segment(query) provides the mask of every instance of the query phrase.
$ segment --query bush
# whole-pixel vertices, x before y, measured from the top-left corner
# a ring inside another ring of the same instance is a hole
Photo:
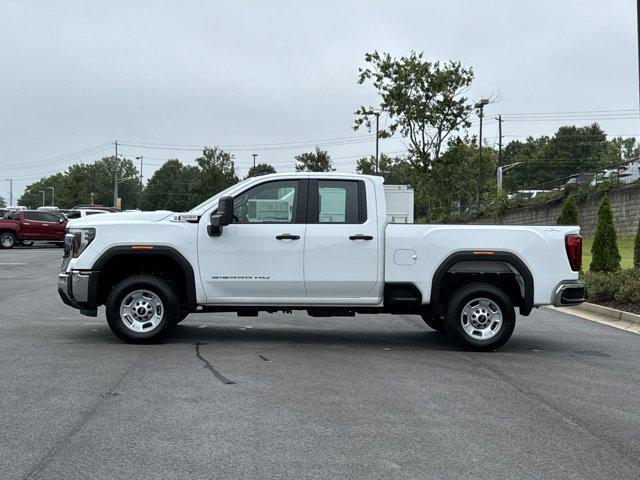
[[[578,225],[578,210],[575,203],[573,194],[569,194],[566,199],[563,205],[561,213],[557,218],[556,223],[559,225]]]
[[[622,303],[635,303],[640,302],[640,270],[634,269],[626,269],[613,272],[589,272],[584,275],[585,284],[589,301],[600,302],[605,302],[616,301]]]
[[[639,221],[637,231],[634,242],[634,268],[639,269],[640,269],[640,223]]]
[[[604,196],[600,205],[598,212],[598,217],[594,239],[591,251],[592,255],[592,261],[590,267],[590,271],[595,272],[612,272],[620,269],[620,264],[621,258],[617,244],[617,237],[613,222],[613,214],[607,196]]]

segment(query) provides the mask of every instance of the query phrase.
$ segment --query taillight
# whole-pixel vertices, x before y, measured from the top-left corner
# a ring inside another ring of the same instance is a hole
[[[570,234],[565,237],[565,242],[566,250],[570,265],[573,271],[579,271],[582,265],[582,236],[574,234]]]

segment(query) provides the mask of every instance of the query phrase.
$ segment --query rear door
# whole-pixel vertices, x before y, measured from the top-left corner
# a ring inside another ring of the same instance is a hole
[[[360,298],[370,296],[377,283],[378,275],[378,227],[374,204],[367,205],[367,190],[365,180],[310,179],[309,184],[309,208],[304,257],[305,284],[308,298]],[[373,199],[373,186],[369,187]]]

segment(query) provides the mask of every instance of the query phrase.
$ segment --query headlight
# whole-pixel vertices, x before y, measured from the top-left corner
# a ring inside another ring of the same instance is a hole
[[[79,257],[95,238],[95,228],[69,228],[66,236],[65,237],[65,256],[71,255],[73,259]]]

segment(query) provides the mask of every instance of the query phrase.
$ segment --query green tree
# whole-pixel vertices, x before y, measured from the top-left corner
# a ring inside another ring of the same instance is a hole
[[[620,269],[620,262],[621,258],[617,244],[617,237],[613,221],[613,216],[608,197],[604,196],[598,211],[598,217],[594,239],[591,251],[592,255],[592,261],[590,267],[590,271],[599,272],[612,272]]]
[[[638,224],[637,232],[634,241],[634,268],[639,269],[640,269],[640,221]]]
[[[130,160],[111,157],[105,157],[92,164],[78,164],[70,166],[65,173],[60,173],[40,179],[27,187],[24,194],[18,199],[19,204],[34,208],[42,205],[42,195],[39,191],[45,191],[45,203],[50,203],[51,190],[46,187],[55,187],[55,202],[59,208],[70,208],[78,204],[87,203],[95,203],[107,206],[113,205],[114,178],[116,171],[120,180],[118,187],[123,209],[133,208],[138,205],[140,190],[138,172],[135,166]]]
[[[574,199],[573,194],[569,194],[566,199],[563,205],[561,213],[557,218],[555,222],[559,225],[578,225],[578,210],[575,203]]]
[[[295,167],[295,171],[300,172],[329,172],[334,170],[331,159],[327,151],[316,147],[314,152],[308,152],[295,156],[296,163]]]
[[[275,167],[265,163],[261,163],[254,166],[252,166],[249,170],[246,178],[249,178],[259,176],[276,173]]]
[[[1,195],[0,197],[0,208],[5,207],[6,205],[4,198]]]
[[[375,52],[365,54],[366,69],[359,69],[358,84],[370,81],[378,93],[380,100],[377,106],[362,106],[355,112],[356,116],[354,130],[364,126],[370,129],[374,111],[383,114],[388,118],[387,126],[380,131],[380,137],[386,138],[397,132],[409,140],[409,150],[412,157],[427,171],[433,162],[437,161],[449,135],[460,128],[467,128],[471,125],[468,119],[473,107],[463,93],[470,85],[473,79],[473,71],[454,61],[443,63],[424,60],[423,53],[412,52],[407,56],[393,58],[390,54]]]
[[[199,204],[208,198],[238,182],[238,177],[236,176],[234,163],[230,154],[218,147],[205,147],[201,156],[196,159],[196,161],[199,171],[198,175],[191,179],[189,187],[189,204],[194,205]]]
[[[375,165],[375,156],[363,157],[357,161],[356,169],[358,173],[370,175],[377,175],[382,176],[387,184],[407,184],[412,185],[414,172],[411,163],[402,158],[393,158],[383,153],[379,155],[378,172],[376,172]]]
[[[189,189],[189,185],[195,178],[197,174],[197,167],[193,166],[186,166],[176,159],[172,159],[166,161],[153,175],[149,180],[144,190],[141,206],[144,210],[168,210],[176,212],[186,211],[194,206],[190,204]]]

